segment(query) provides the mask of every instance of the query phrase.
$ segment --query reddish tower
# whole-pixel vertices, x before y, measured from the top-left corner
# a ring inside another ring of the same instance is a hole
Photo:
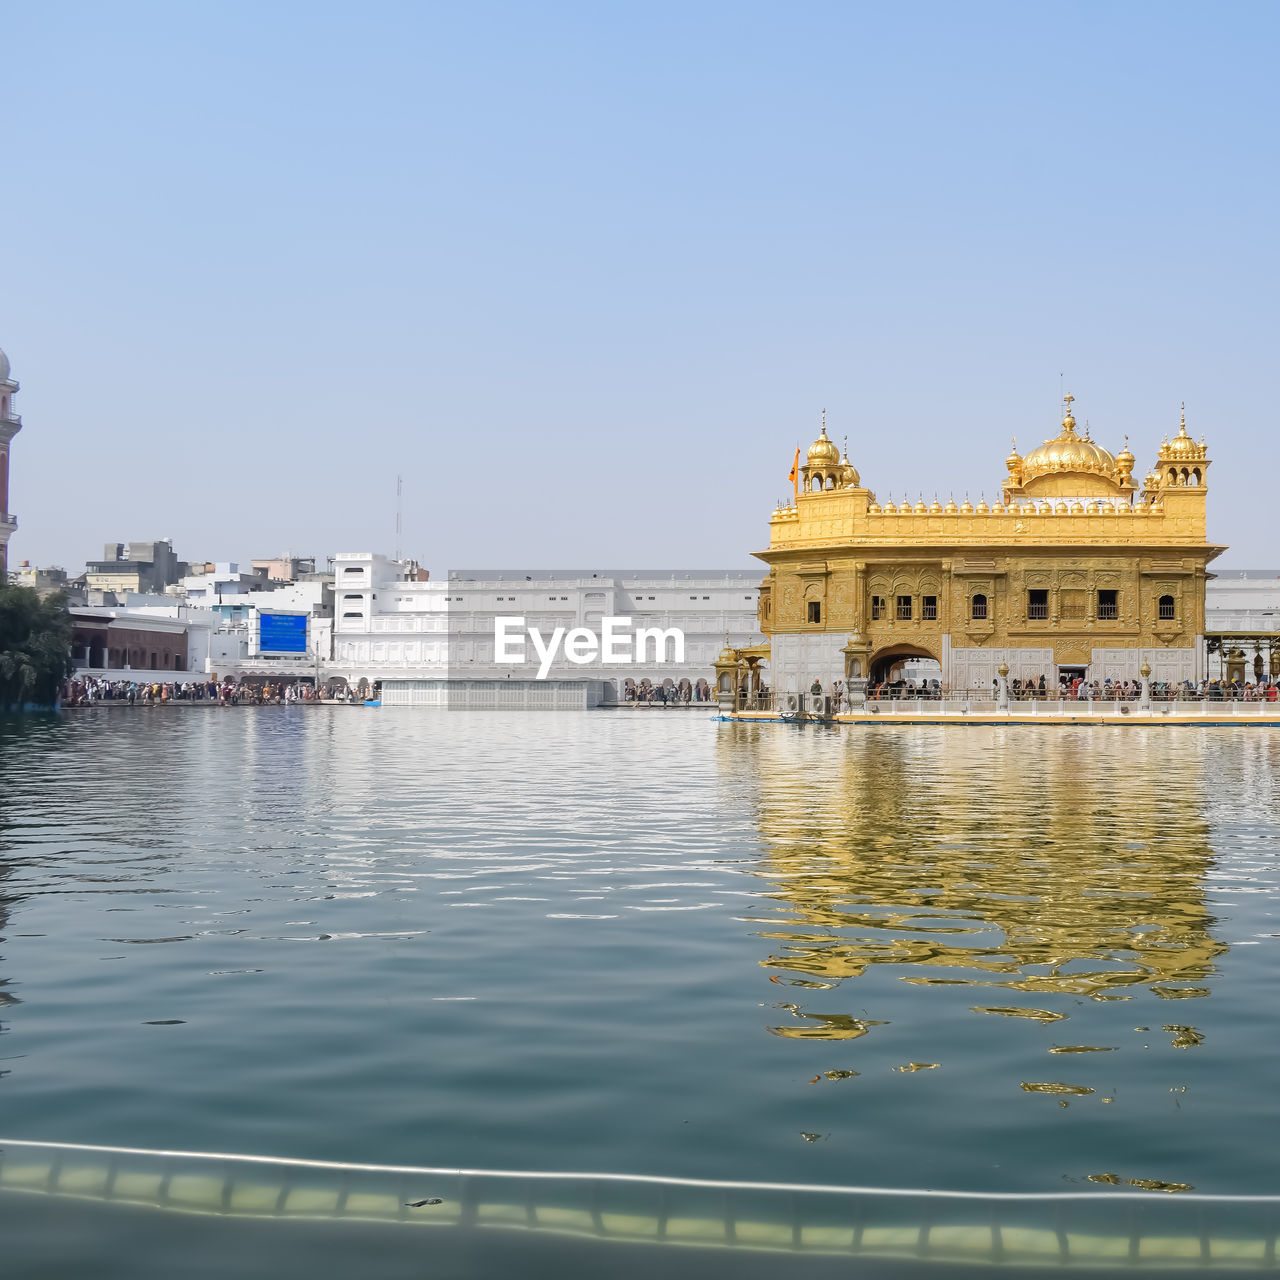
[[[11,376],[10,365],[5,353],[0,349],[0,586],[7,582],[7,544],[18,524],[9,506],[9,472],[10,442],[21,428],[21,420],[13,408],[13,398],[20,386]]]

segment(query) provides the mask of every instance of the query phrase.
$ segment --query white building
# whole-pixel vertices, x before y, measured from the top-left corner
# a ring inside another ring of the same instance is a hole
[[[344,553],[335,557],[334,656],[329,671],[353,683],[380,681],[386,705],[578,707],[627,702],[629,686],[710,682],[713,661],[727,640],[739,646],[759,637],[756,607],[758,571],[589,571],[458,570],[439,582],[425,581],[416,564],[367,553]],[[654,644],[645,647],[645,660],[619,664],[570,661],[562,643],[539,679],[540,661],[530,642],[524,645],[525,662],[501,661],[495,650],[495,623],[497,618],[519,619],[545,639],[580,628],[599,636],[604,618],[630,619],[632,627],[679,631],[683,638],[683,658],[674,662],[674,645],[664,645],[664,661],[656,661]]]
[[[190,574],[168,589],[171,594],[180,596],[190,603],[211,608],[226,601],[230,603],[245,603],[242,598],[254,593],[271,589],[264,576],[253,573],[242,573],[237,562],[218,562],[206,571]]]
[[[372,553],[340,553],[334,557],[333,651],[329,674],[343,676],[353,684],[364,678],[371,682],[392,674],[419,678],[444,676],[448,659],[446,602],[447,584],[427,580],[414,561],[398,561]]]
[[[1208,676],[1252,680],[1259,677],[1280,677],[1280,574],[1272,570],[1219,570],[1206,586],[1206,649],[1203,669]]]
[[[1263,632],[1280,630],[1280,575],[1276,571],[1260,570],[1217,570],[1206,586],[1206,632],[1256,631]]]

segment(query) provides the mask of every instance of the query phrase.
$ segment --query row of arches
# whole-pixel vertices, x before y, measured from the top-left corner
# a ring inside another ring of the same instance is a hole
[[[654,681],[647,677],[637,681],[629,677],[623,682],[623,701],[631,703],[711,702],[711,689],[708,681],[701,677],[695,682],[686,677],[678,680],[668,677],[660,681]]]
[[[1203,474],[1201,468],[1197,467],[1189,468],[1185,467],[1179,468],[1171,466],[1168,470],[1167,477],[1168,484],[1172,486],[1197,487],[1203,484]]]

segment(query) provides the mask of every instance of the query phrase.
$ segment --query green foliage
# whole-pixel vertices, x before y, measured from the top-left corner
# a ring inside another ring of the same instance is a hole
[[[20,708],[26,704],[53,705],[62,683],[72,672],[70,652],[72,628],[64,598],[58,594],[42,600],[36,591],[28,588],[0,586],[0,711]]]

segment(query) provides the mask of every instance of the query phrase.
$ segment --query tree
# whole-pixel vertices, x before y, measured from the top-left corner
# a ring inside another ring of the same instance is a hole
[[[36,591],[28,588],[0,586],[0,710],[20,709],[27,704],[51,706],[56,702],[61,685],[73,669],[70,653],[72,628],[64,597],[57,594],[42,600]]]

